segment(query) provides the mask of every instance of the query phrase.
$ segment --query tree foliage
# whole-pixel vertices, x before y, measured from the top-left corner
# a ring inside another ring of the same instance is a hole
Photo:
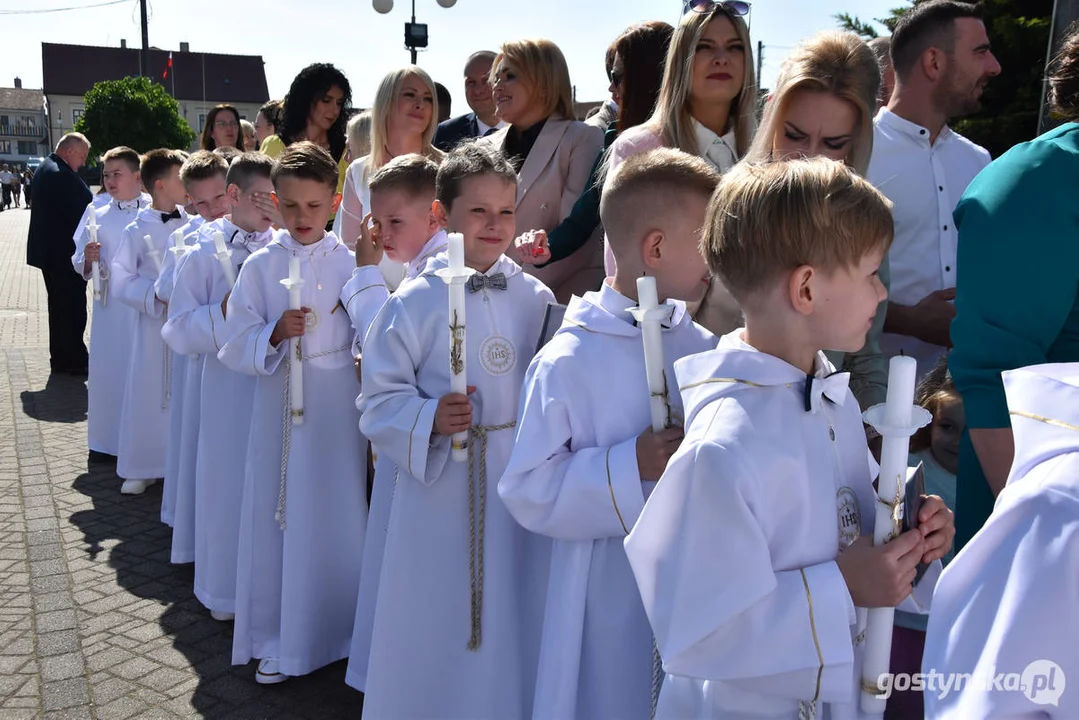
[[[188,149],[197,135],[180,115],[178,102],[168,94],[162,86],[145,77],[128,77],[120,80],[98,82],[84,95],[85,110],[73,129],[86,135],[94,147],[103,151],[119,145],[126,145],[141,153],[157,148]]]
[[[1036,136],[1053,6],[1053,0],[984,0],[980,2],[993,52],[1002,67],[1001,74],[990,81],[982,97],[982,108],[977,114],[952,122],[953,129],[988,149],[995,158],[1015,144],[1029,140]],[[877,30],[872,23],[863,22],[859,18],[844,13],[835,16],[840,26],[867,38],[876,37]],[[892,31],[899,17],[910,8],[909,4],[891,10],[888,17],[872,21]],[[925,0],[914,0],[912,5]]]

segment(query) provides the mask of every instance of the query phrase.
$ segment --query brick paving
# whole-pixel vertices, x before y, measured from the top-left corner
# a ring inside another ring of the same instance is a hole
[[[159,521],[160,483],[142,496],[120,496],[120,481],[111,469],[87,465],[85,381],[65,376],[49,376],[46,296],[40,272],[24,265],[29,210],[0,212],[0,720],[43,718],[251,718],[359,718],[363,696],[344,685],[344,662],[277,686],[263,687],[254,683],[254,665],[230,667],[231,625],[215,622],[192,594],[193,567],[169,564],[170,530]]]

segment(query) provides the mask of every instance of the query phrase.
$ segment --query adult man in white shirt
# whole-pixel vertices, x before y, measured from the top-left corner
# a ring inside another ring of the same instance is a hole
[[[956,281],[957,233],[951,215],[970,181],[990,162],[989,152],[947,128],[947,120],[977,112],[983,87],[1002,69],[990,50],[984,23],[976,6],[951,0],[934,0],[914,6],[898,23],[892,37],[891,56],[895,74],[895,87],[889,104],[876,115],[873,155],[867,175],[869,180],[894,203],[895,238],[890,250],[891,285],[882,348],[887,355],[908,355],[917,358],[919,375],[925,375],[951,344],[949,335]]]
[[[463,140],[487,135],[506,125],[498,117],[488,78],[496,55],[490,51],[478,51],[469,57],[464,68],[465,90],[466,100],[472,112],[440,123],[436,130],[433,144],[444,151],[448,151]]]

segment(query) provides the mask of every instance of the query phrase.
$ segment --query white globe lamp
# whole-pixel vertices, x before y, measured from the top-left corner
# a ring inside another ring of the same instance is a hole
[[[386,14],[392,11],[393,7],[393,0],[372,0],[373,7],[375,11],[381,14]]]
[[[456,0],[436,0],[437,4],[441,7],[446,8],[451,8],[456,4]]]

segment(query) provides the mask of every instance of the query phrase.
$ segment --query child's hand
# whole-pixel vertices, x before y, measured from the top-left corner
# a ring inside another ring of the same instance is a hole
[[[101,245],[100,243],[88,242],[84,249],[84,257],[87,264],[98,261],[100,261],[100,253]]]
[[[544,230],[530,230],[515,239],[515,247],[518,263],[525,264],[539,265],[548,262],[551,258],[551,253],[548,246],[547,235]]]
[[[436,433],[445,436],[468,430],[472,424],[472,408],[468,400],[467,395],[459,393],[450,393],[440,398],[436,409],[434,427]],[[476,386],[468,386],[468,395],[476,391]]]
[[[383,249],[380,224],[374,221],[369,230],[368,226],[371,221],[371,215],[367,214],[363,219],[360,225],[360,234],[356,242],[355,255],[357,267],[376,266],[381,262],[383,255]]]
[[[927,564],[944,557],[951,548],[955,534],[954,515],[939,496],[927,495],[918,514],[918,530],[924,539],[925,549],[921,561]]]
[[[227,318],[227,303],[229,298],[231,294],[231,290],[227,291],[221,303],[221,310],[223,318]]]
[[[303,307],[299,310],[289,310],[284,312],[276,324],[270,338],[270,344],[277,347],[283,340],[301,336],[304,334],[306,322],[305,315],[311,308]]]
[[[874,546],[872,536],[861,536],[850,546],[841,550],[836,562],[844,578],[854,604],[859,607],[894,607],[899,604],[910,594],[916,574],[916,567],[925,552],[926,543],[919,531],[912,530],[902,534],[883,546]]]
[[[252,204],[261,212],[262,216],[270,220],[272,227],[279,228],[285,225],[279,210],[269,193],[252,193]]]
[[[658,481],[664,472],[671,457],[678,448],[683,438],[684,434],[682,427],[672,427],[656,433],[650,427],[638,437],[636,443],[636,454],[639,473],[642,481]]]

